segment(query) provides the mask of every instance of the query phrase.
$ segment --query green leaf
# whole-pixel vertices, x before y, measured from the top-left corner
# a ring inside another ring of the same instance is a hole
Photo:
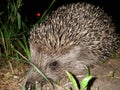
[[[19,13],[17,11],[17,17],[18,25],[18,29],[21,29],[21,17]]]
[[[86,66],[84,67],[85,69],[88,77],[89,76],[91,75],[90,68]]]
[[[4,12],[0,12],[0,17],[3,13]]]
[[[87,90],[87,86],[89,82],[92,78],[92,76],[86,76],[81,82],[81,90]]]
[[[77,90],[79,89],[77,82],[74,77],[70,72],[66,71],[67,74],[69,78],[73,85],[76,89]]]

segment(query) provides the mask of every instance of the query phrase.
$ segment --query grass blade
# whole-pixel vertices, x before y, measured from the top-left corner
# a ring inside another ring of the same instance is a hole
[[[89,82],[92,78],[92,76],[86,76],[81,82],[81,90],[87,90],[87,86]]]
[[[44,12],[40,19],[37,23],[40,23],[47,15],[50,9],[55,2],[57,0],[53,0],[50,4],[49,6]]]
[[[80,84],[81,86],[81,90],[87,90],[88,85],[89,81],[93,78],[92,77],[90,70],[86,65],[85,68],[85,69],[87,73],[87,76],[82,80]]]
[[[79,88],[76,80],[72,74],[70,72],[66,71],[67,74],[69,78],[76,90],[80,89]]]
[[[19,13],[17,11],[17,17],[18,25],[18,29],[21,29],[21,17]]]

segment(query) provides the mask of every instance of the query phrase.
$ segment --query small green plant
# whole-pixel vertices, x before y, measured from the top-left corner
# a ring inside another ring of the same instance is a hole
[[[78,83],[76,79],[70,72],[66,71],[68,77],[72,83],[73,87],[74,85],[75,90],[80,90],[80,87],[78,86],[81,86],[81,90],[87,90],[89,81],[93,78],[92,77],[90,71],[88,67],[84,67],[86,68],[87,76],[83,79],[82,79],[81,83]],[[68,88],[67,90],[69,90]]]
[[[26,58],[29,60],[30,60],[30,51],[27,38],[23,35],[23,39],[22,40],[18,39],[18,43],[21,48],[21,50],[22,48],[25,53]]]
[[[75,90],[79,90],[79,87],[77,82],[75,78],[70,72],[66,71],[67,75],[75,88]]]
[[[7,60],[11,58],[12,60],[13,58],[16,59],[17,57],[17,61],[19,59],[19,55],[15,52],[15,49],[20,51],[24,51],[22,50],[25,49],[23,50],[27,52],[25,52],[28,58],[29,54],[27,46],[28,47],[25,43],[27,43],[26,41],[25,34],[28,30],[28,28],[24,22],[22,21],[21,16],[19,12],[20,10],[21,5],[22,7],[22,0],[18,0],[16,1],[12,0],[8,0],[8,3],[6,7],[7,7],[7,10],[0,13],[0,27],[1,25],[0,30],[0,44],[1,56],[7,59]],[[21,42],[20,44],[20,40],[22,42],[26,45],[25,46],[23,49],[23,46]]]

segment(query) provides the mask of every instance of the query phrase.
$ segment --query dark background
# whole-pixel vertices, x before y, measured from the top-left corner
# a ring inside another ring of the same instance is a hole
[[[119,29],[120,25],[120,12],[119,14],[120,5],[118,1],[114,0],[56,0],[56,1],[53,6],[52,8],[53,10],[62,5],[63,4],[65,4],[73,2],[81,2],[85,1],[83,2],[88,2],[93,4],[97,6],[99,6],[104,9],[107,14],[112,17],[113,22],[115,22],[118,29]],[[53,1],[51,0],[23,0],[23,6],[21,8],[20,12],[22,16],[23,19],[27,18],[26,19],[30,24],[34,24],[37,20],[39,20],[40,17],[37,17],[37,13],[41,13],[41,15],[42,15],[44,11],[48,8],[49,4]],[[1,0],[0,3],[0,9],[4,9],[5,6],[7,2],[6,0]]]

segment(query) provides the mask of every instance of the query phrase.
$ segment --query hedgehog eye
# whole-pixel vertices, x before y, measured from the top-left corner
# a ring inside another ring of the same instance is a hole
[[[55,62],[50,63],[50,69],[51,67],[54,71],[59,65],[58,61],[53,61]]]

